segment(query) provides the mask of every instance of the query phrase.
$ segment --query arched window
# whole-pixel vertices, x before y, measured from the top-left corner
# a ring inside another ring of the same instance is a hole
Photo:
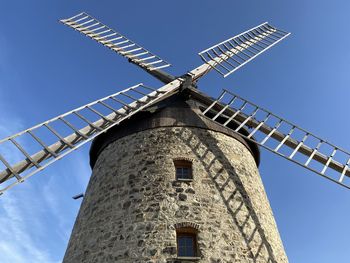
[[[176,229],[177,245],[177,256],[180,257],[198,257],[197,232],[198,233],[197,229],[190,227],[182,227]]]
[[[192,166],[192,162],[188,160],[182,159],[177,159],[173,161],[175,162],[174,163],[176,174],[175,172],[176,180],[182,180],[184,181],[189,180],[193,180]]]

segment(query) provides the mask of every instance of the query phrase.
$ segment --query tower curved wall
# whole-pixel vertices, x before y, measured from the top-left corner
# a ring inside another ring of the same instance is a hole
[[[173,110],[167,108],[167,117],[176,121],[176,125],[162,127],[159,122],[151,128],[142,129],[124,136],[119,136],[101,148],[93,165],[93,172],[68,245],[63,263],[78,262],[121,262],[125,263],[146,262],[235,262],[268,263],[273,262],[284,263],[288,262],[258,170],[252,151],[242,140],[220,130],[188,125],[178,120],[179,114],[170,114]],[[198,248],[198,258],[184,259],[177,257],[176,227],[180,225],[195,226],[198,230],[197,238]],[[175,174],[174,159],[184,159],[192,161],[193,180],[185,182],[176,180]],[[188,108],[192,113],[194,109]]]

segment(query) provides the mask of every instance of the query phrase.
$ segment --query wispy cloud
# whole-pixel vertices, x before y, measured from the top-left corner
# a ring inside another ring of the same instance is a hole
[[[77,211],[80,202],[72,200],[71,196],[81,191],[85,190],[90,174],[90,170],[87,163],[87,156],[80,153],[75,153],[64,161],[57,162],[55,167],[51,167],[10,190],[0,197],[0,226],[0,248],[1,262],[26,263],[47,263],[60,262],[67,244]],[[3,115],[0,123],[0,138],[22,129],[22,121],[11,116],[12,122],[7,122]],[[8,151],[8,158],[13,159],[18,159],[16,152]],[[1,123],[8,123],[5,127]],[[67,164],[71,167],[67,170]]]
[[[9,194],[1,200],[1,208],[2,212],[0,218],[0,224],[4,227],[1,227],[0,232],[1,239],[0,242],[0,249],[1,261],[6,262],[20,263],[27,262],[33,262],[41,263],[54,262],[47,251],[37,246],[31,235],[30,236],[31,230],[30,220],[27,220],[27,216],[21,209],[21,205],[19,205],[22,201],[10,194]]]
[[[0,243],[0,248],[1,262],[26,263],[46,263],[57,262],[57,259],[61,259],[69,237],[79,203],[70,199],[75,188],[73,185],[77,185],[78,190],[85,188],[89,175],[88,168],[83,164],[87,162],[81,155],[75,155],[73,159],[68,162],[76,163],[76,168],[70,171],[61,166],[50,168],[47,173],[43,172],[34,176],[30,179],[8,191],[0,197]],[[8,132],[12,130],[9,126],[6,129],[0,125],[0,137],[3,137],[3,131]],[[18,125],[14,129],[18,130]],[[10,160],[13,157],[9,155]]]
[[[0,197],[0,225],[2,226],[0,229],[0,253],[2,262],[11,262],[15,263],[32,262],[44,263],[51,262],[55,262],[50,256],[48,251],[38,245],[33,234],[35,230],[40,236],[45,232],[38,220],[35,220],[35,215],[40,216],[44,211],[37,202],[39,196],[35,197],[32,193],[36,192],[33,186],[28,184],[17,191],[10,191]],[[6,120],[3,115],[0,123],[6,123],[6,125],[0,125],[0,138],[8,135],[12,132],[17,131],[21,128],[20,121],[11,118],[12,121]],[[8,159],[17,159],[19,155],[15,152],[8,151]],[[11,156],[12,154],[16,156]]]

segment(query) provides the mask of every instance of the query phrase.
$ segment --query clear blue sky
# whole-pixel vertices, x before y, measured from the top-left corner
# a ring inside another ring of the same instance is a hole
[[[69,17],[81,11],[86,11],[172,63],[171,73],[179,75],[201,63],[197,53],[205,48],[265,21],[291,32],[291,36],[225,80],[214,72],[200,81],[200,88],[212,96],[217,96],[221,88],[229,89],[344,148],[350,150],[349,131],[350,66],[349,1],[291,1],[248,1],[244,4],[234,1],[183,0],[173,1],[57,1],[10,1],[0,0],[0,137],[4,137],[76,107],[140,82],[156,87],[161,86],[159,82],[112,52],[57,22],[61,18]],[[262,150],[261,173],[290,263],[349,263],[350,231],[346,224],[350,216],[350,191],[335,184],[268,152]],[[39,263],[61,262],[80,203],[71,199],[73,195],[84,191],[90,175],[88,163],[88,145],[17,187],[0,197],[0,263],[34,262]]]

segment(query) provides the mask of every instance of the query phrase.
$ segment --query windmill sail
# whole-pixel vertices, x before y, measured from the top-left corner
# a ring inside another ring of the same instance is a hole
[[[224,126],[232,128],[235,132],[239,132],[240,135],[277,154],[345,187],[350,189],[350,172],[350,153],[347,151],[330,143],[276,115],[224,89],[219,98],[203,111],[203,114],[218,122]]]
[[[200,56],[204,62],[208,63],[212,68],[225,77],[231,74],[247,63],[273,46],[288,36],[290,33],[277,29],[266,22],[260,25],[215,45],[199,53]]]
[[[59,20],[64,24],[74,29],[96,41],[101,44],[109,48],[115,52],[129,59],[129,61],[149,71],[158,70],[164,68],[169,67],[171,64],[162,59],[124,36],[123,35],[97,20],[97,19],[83,12],[70,18]]]
[[[119,124],[124,120],[129,118],[136,113],[176,92],[181,84],[180,80],[176,80],[156,90],[141,84],[136,85],[114,94],[85,105],[28,129],[11,136],[4,139],[0,140],[0,185],[3,186],[0,190],[0,194],[50,165],[112,127]],[[14,160],[13,156],[20,156]],[[33,154],[33,149],[36,149]]]

